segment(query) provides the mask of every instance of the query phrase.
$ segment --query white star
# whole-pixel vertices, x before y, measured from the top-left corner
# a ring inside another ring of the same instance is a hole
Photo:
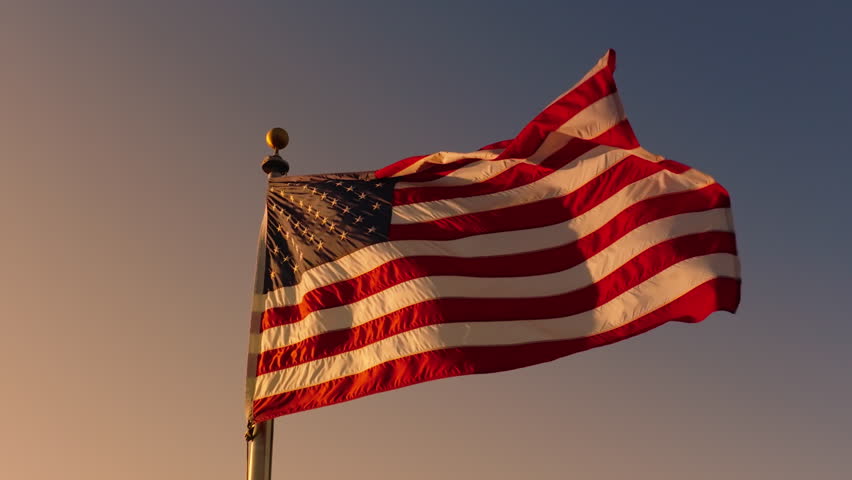
[[[374,233],[376,230],[376,228],[371,226],[368,230],[368,233]]]
[[[345,240],[347,238],[348,234],[348,233],[344,231],[339,235],[341,240]]]
[[[328,194],[324,192],[320,196],[321,200],[325,200],[327,198]]]
[[[317,250],[322,250],[324,246],[324,242],[320,241],[317,244]]]
[[[349,213],[350,209],[351,210],[349,206],[345,206],[345,207],[342,211],[343,214]]]
[[[366,194],[362,192],[358,196],[359,199],[362,200],[366,198]]]
[[[355,189],[350,185],[348,187],[347,185],[346,191],[351,192]]]
[[[372,206],[372,209],[375,210],[379,209],[381,206],[379,202],[375,202]]]
[[[355,223],[361,223],[359,222],[363,221],[363,217],[361,216],[357,216],[355,219]]]
[[[338,186],[342,186],[344,184],[340,181],[338,181],[334,183],[336,184],[334,185]]]
[[[328,226],[328,230],[331,231],[335,230],[335,225],[332,223],[331,222]]]
[[[335,197],[335,199],[331,199],[333,200],[330,202],[332,207],[337,206],[335,205],[339,202],[338,201]]]
[[[380,187],[384,184],[381,182],[377,182],[373,184],[375,185],[373,186]]]

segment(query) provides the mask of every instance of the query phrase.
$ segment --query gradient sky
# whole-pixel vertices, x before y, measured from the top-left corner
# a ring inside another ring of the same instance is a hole
[[[243,390],[251,287],[265,179],[258,165],[267,151],[262,136],[273,125],[288,128],[292,144],[284,152],[296,173],[374,170],[406,156],[442,150],[467,151],[513,135],[545,105],[576,82],[609,47],[618,51],[617,82],[630,120],[645,148],[708,172],[731,191],[743,269],[743,299],[739,314],[716,313],[699,325],[671,324],[624,342],[518,371],[441,380],[276,420],[274,479],[458,478],[534,479],[848,479],[852,473],[852,281],[848,140],[852,129],[851,9],[840,2],[668,2],[230,2],[50,2],[1,0],[0,5],[0,349],[0,478],[57,479],[244,479]]]

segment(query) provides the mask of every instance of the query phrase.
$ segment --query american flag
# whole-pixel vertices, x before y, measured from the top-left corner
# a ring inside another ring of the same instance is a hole
[[[257,316],[250,346],[250,369],[247,392],[250,418],[259,421],[439,378],[507,370],[537,364],[636,335],[670,321],[699,322],[715,310],[735,311],[739,301],[739,271],[728,192],[708,175],[641,149],[625,116],[614,83],[615,54],[610,50],[578,84],[548,106],[514,138],[470,153],[443,152],[406,159],[375,172],[284,177],[269,181],[255,312]]]

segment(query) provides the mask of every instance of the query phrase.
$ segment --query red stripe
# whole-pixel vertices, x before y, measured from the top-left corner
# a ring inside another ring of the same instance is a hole
[[[740,300],[740,280],[730,278],[716,278],[697,287],[669,304],[616,329],[590,337],[567,340],[508,346],[468,347],[432,351],[387,362],[364,372],[302,389],[255,400],[253,409],[256,421],[264,421],[278,416],[343,402],[365,396],[432,380],[462,375],[505,371],[542,363],[592,348],[610,344],[645,332],[670,321],[699,322],[716,310],[735,312]]]
[[[627,150],[633,149],[639,147],[640,145],[636,137],[628,120],[625,119],[614,126],[589,141],[597,144],[611,146]]]
[[[487,145],[480,148],[479,151],[486,150],[492,150],[505,149],[513,140],[509,138],[508,140],[504,140]]]
[[[428,325],[447,323],[522,320],[570,316],[595,308],[608,302],[674,264],[690,258],[717,253],[737,254],[734,235],[728,232],[706,232],[671,239],[649,248],[597,282],[573,291],[546,297],[522,298],[440,298],[419,303],[348,329],[332,331],[305,340],[301,342],[261,353],[258,361],[257,376],[319,359],[358,349],[391,336]]]
[[[418,187],[398,189],[394,191],[393,206],[423,202],[488,194],[528,184],[540,179],[563,167],[598,145],[582,139],[572,139],[562,148],[549,157],[540,165],[528,163],[519,163],[491,178],[480,182],[469,183],[464,185],[437,187]]]
[[[423,222],[407,224],[390,224],[389,239],[396,240],[426,239],[433,240],[449,240],[487,233],[535,228],[562,222],[588,211],[629,185],[656,173],[672,168],[677,169],[678,165],[667,162],[649,162],[636,156],[629,156],[597,176],[576,190],[564,196],[546,199],[529,203],[460,215]]]
[[[412,256],[389,261],[366,273],[346,280],[312,290],[304,296],[300,304],[269,309],[264,312],[261,329],[266,329],[299,321],[312,312],[325,308],[331,308],[360,300],[402,282],[425,276],[454,275],[477,277],[501,277],[538,275],[565,270],[581,263],[591,256],[599,252],[634,229],[649,222],[679,214],[727,207],[731,204],[726,192],[717,183],[703,189],[649,199],[635,204],[621,212],[596,231],[568,244],[544,250],[507,255],[464,258],[441,256]]]
[[[613,75],[615,68],[615,61],[614,52],[610,50],[607,54],[606,66],[565,94],[538,114],[517,136],[498,158],[526,158],[532,155],[539,147],[548,135],[593,103],[617,91]]]
[[[661,165],[665,165],[666,169],[674,173],[679,174],[683,173],[691,169],[691,167],[673,160],[666,159],[659,162]]]

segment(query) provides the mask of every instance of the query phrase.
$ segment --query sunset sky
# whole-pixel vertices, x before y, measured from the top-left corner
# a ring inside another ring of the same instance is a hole
[[[852,473],[852,223],[848,139],[852,138],[852,8],[839,2],[588,2],[501,1],[357,2],[64,2],[0,0],[0,419],[0,479],[244,479],[243,398],[247,336],[257,234],[264,204],[264,134],[274,125],[288,129],[292,143],[283,153],[296,173],[375,170],[404,157],[442,150],[466,151],[513,136],[544,106],[575,83],[609,47],[618,51],[616,79],[627,114],[644,148],[710,173],[731,192],[743,272],[743,300],[738,314],[716,313],[698,325],[668,324],[636,338],[534,367],[503,373],[441,380],[276,419],[273,474],[278,479],[765,479],[848,479]]]

